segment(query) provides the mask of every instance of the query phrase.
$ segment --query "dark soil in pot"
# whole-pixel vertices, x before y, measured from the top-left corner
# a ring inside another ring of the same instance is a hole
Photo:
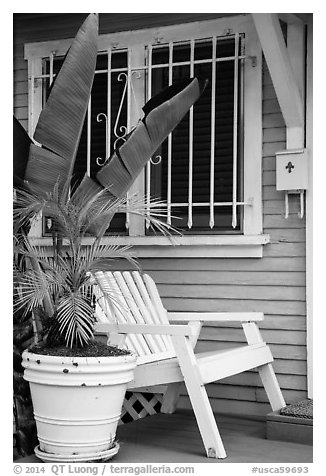
[[[119,347],[109,346],[104,343],[96,341],[92,341],[86,346],[82,348],[75,348],[77,347],[70,348],[63,346],[54,346],[49,347],[43,344],[37,344],[30,348],[29,351],[38,354],[42,355],[72,357],[98,357],[119,356],[128,355],[131,353],[127,350],[118,348]]]

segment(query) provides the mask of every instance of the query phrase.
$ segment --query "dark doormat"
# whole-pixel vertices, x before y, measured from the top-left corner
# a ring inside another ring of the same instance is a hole
[[[266,424],[266,438],[273,440],[291,441],[293,442],[312,445],[313,441],[313,400],[309,399],[306,399],[287,406],[278,411],[272,412],[267,415]]]
[[[313,419],[313,400],[311,399],[306,399],[301,401],[291,404],[280,410],[280,414],[283,415],[301,418]]]

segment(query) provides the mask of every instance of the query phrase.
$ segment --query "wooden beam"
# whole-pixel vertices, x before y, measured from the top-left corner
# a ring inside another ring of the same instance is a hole
[[[313,13],[278,13],[279,18],[283,21],[289,25],[290,24],[309,24],[312,20]]]
[[[304,86],[305,70],[305,25],[301,22],[297,23],[289,23],[287,29],[287,48],[291,66],[294,76],[301,98],[305,96]],[[287,149],[304,148],[304,127],[289,127],[287,130]]]
[[[281,20],[289,25],[291,24],[295,24],[300,25],[298,24],[303,24],[303,19],[296,14],[292,13],[278,13],[278,16],[280,19]]]
[[[273,13],[254,13],[252,15],[265,57],[271,76],[276,93],[287,128],[303,128],[304,123],[303,102],[292,68],[289,56],[277,14]]]

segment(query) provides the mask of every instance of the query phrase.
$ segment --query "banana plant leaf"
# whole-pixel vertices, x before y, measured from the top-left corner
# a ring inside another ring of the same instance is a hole
[[[98,193],[102,187],[106,189],[108,198],[122,198],[126,193],[155,151],[168,135],[175,128],[192,106],[200,97],[207,84],[206,80],[201,81],[196,77],[181,81],[167,88],[147,102],[143,108],[145,114],[136,127],[129,135],[126,141],[119,149],[115,150],[107,164],[97,173],[95,181],[86,175],[76,191],[76,196],[81,197],[89,192]],[[97,226],[101,227],[100,221]]]
[[[90,14],[80,28],[67,54],[51,90],[45,106],[40,115],[35,131],[34,138],[42,147],[30,143],[30,148],[24,147],[14,155],[14,168],[17,174],[16,183],[20,180],[28,183],[32,188],[37,188],[39,192],[48,192],[53,189],[56,183],[65,182],[72,174],[76,155],[84,122],[92,87],[97,59],[98,14]],[[28,148],[28,157],[25,156]]]
[[[19,187],[23,186],[23,182],[25,175],[29,152],[30,146],[32,142],[25,130],[17,119],[13,116],[13,181],[14,187]]]
[[[125,143],[117,150],[113,154],[107,165],[106,165],[97,173],[96,178],[103,187],[109,187],[111,193],[118,198],[124,196],[159,145],[165,140],[168,135],[178,124],[201,95],[206,85],[206,81],[200,81],[195,77],[177,83],[167,88],[146,103],[143,109],[145,116],[138,124]]]

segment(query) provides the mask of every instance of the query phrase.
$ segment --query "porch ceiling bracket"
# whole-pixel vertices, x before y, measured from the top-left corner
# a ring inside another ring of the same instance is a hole
[[[278,15],[279,19],[283,21],[289,25],[290,24],[303,25],[305,21],[305,15],[299,15],[292,13],[278,13]]]
[[[304,146],[304,116],[303,93],[303,54],[304,36],[303,23],[297,22],[288,22],[288,47],[286,45],[281,28],[278,15],[275,13],[253,13],[252,16],[260,41],[262,48],[271,76],[277,97],[284,119],[287,129],[287,148],[296,148]]]

